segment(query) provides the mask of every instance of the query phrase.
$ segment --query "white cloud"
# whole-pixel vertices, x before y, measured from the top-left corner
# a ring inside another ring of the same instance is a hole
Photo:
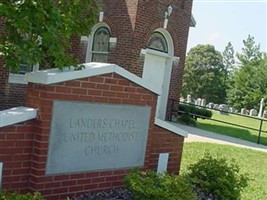
[[[208,40],[211,42],[215,42],[219,40],[220,38],[220,34],[215,32],[216,33],[212,33],[208,36]]]

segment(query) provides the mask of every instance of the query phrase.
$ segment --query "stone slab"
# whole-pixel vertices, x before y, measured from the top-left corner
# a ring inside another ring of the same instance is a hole
[[[77,102],[63,101],[56,100],[53,104],[53,111],[50,136],[49,141],[49,147],[46,168],[46,175],[76,172],[93,171],[113,169],[138,167],[144,165],[145,156],[151,108],[147,106],[121,105]]]

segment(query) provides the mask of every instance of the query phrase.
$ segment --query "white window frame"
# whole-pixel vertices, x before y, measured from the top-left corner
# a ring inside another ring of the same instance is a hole
[[[88,40],[86,54],[86,63],[91,62],[92,62],[92,57],[94,53],[101,54],[109,55],[107,54],[109,54],[109,50],[108,52],[104,52],[92,51],[93,46],[93,42],[95,33],[99,28],[104,27],[108,29],[110,33],[111,33],[109,26],[105,23],[103,22],[101,22],[97,24],[92,28],[91,34],[88,36]],[[111,39],[111,34],[110,36]]]
[[[28,84],[28,83],[25,78],[25,74],[21,74],[11,73],[10,71],[8,79],[8,83],[19,84]],[[35,64],[34,66],[33,64],[32,71],[32,72],[34,71],[38,71],[39,69],[39,64]]]

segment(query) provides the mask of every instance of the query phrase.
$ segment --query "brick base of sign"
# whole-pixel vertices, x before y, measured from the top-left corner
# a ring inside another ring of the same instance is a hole
[[[2,189],[21,192],[34,191],[39,191],[46,199],[51,200],[61,199],[87,192],[91,192],[110,189],[112,187],[122,187],[122,180],[130,169],[121,169],[81,172],[47,175],[46,170],[46,166],[48,157],[49,139],[51,133],[51,129],[53,106],[53,101],[71,101],[89,103],[101,103],[113,105],[124,105],[147,106],[151,107],[151,111],[145,155],[144,168],[156,170],[159,156],[160,153],[169,153],[168,167],[168,171],[172,173],[179,173],[180,164],[184,138],[158,126],[154,125],[155,112],[157,100],[157,95],[114,73],[49,85],[34,84],[30,83],[28,86],[26,105],[38,109],[38,119],[11,126],[0,128],[0,162],[3,162],[3,172]]]

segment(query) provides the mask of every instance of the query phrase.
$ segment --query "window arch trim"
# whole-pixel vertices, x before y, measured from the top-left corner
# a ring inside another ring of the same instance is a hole
[[[160,32],[158,31],[156,31],[152,33],[149,39],[148,43],[147,48],[158,51],[166,53],[168,53],[168,44],[167,40],[164,35]]]
[[[96,55],[99,55],[100,58],[102,54],[103,55],[107,57],[106,58],[104,62],[107,62],[108,61],[109,47],[109,40],[111,36],[111,32],[109,26],[105,23],[101,22],[97,24],[92,28],[92,29],[90,34],[88,38],[87,50],[86,57],[86,62],[102,62],[104,61],[96,61]],[[106,31],[107,34],[108,32],[108,38],[106,42],[106,47],[105,51],[100,51],[95,48],[95,37],[97,33],[99,30]]]

